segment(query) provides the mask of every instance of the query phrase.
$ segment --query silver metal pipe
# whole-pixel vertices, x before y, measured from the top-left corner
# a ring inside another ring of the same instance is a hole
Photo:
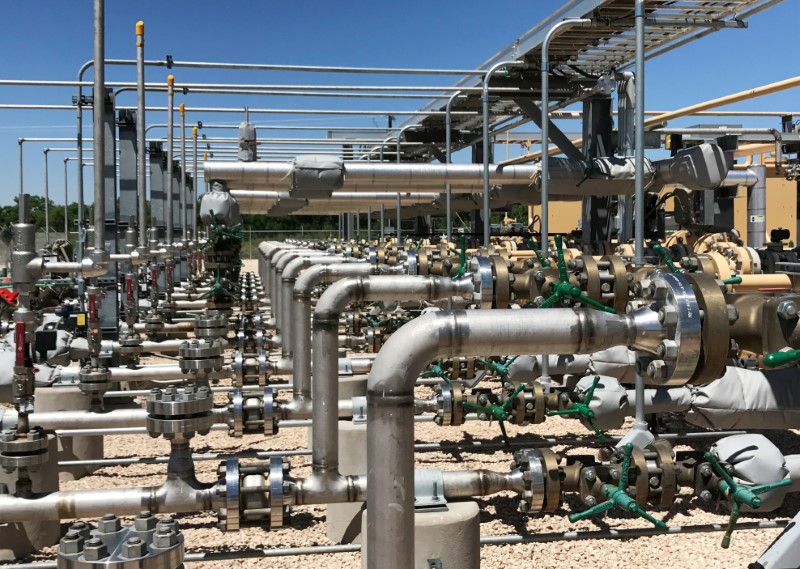
[[[402,234],[401,223],[402,219],[401,194],[397,192],[396,197],[396,230],[397,246],[402,250],[403,246],[402,239]]]
[[[105,177],[104,166],[106,162],[105,149],[105,44],[105,0],[94,0],[94,72],[93,91],[94,95],[93,112],[93,146],[95,163],[99,165],[93,169],[94,179],[94,202],[93,206],[94,228],[94,241],[93,246],[96,254],[105,251]]]
[[[347,483],[339,473],[338,432],[338,331],[340,314],[350,303],[363,301],[404,300],[434,301],[457,296],[471,299],[475,289],[471,277],[455,281],[447,277],[393,276],[351,277],[332,284],[319,298],[313,315],[313,350],[312,354],[314,374],[312,389],[313,407],[312,436],[314,443],[312,463],[313,472],[307,486],[324,498],[329,493],[338,494]],[[413,394],[409,410],[413,424]],[[411,565],[401,563],[394,567],[406,567]],[[382,502],[372,501],[376,505]]]
[[[491,212],[489,195],[490,187],[489,177],[490,151],[489,124],[489,85],[491,78],[496,71],[505,67],[517,67],[526,65],[524,61],[514,61],[497,62],[487,71],[483,79],[482,92],[482,111],[483,173],[483,214],[484,220],[483,245],[487,247],[490,241],[491,225]],[[446,113],[449,117],[452,113],[451,111]]]
[[[635,265],[643,265],[645,261],[644,257],[645,247],[644,241],[645,221],[645,174],[644,170],[645,148],[645,126],[644,122],[645,96],[645,0],[635,0],[635,40],[636,44],[635,63],[635,80],[634,133],[635,183],[635,195],[634,200],[635,208],[634,255],[633,261]]]
[[[167,79],[168,84],[167,101],[168,144],[167,163],[166,203],[165,211],[166,223],[166,243],[168,252],[173,245],[174,239],[173,171],[174,167],[173,161],[174,147],[173,125],[174,119],[174,75],[169,75]],[[169,283],[167,283],[167,289],[169,289]]]
[[[198,148],[197,144],[198,138],[198,127],[196,126],[192,128],[193,144],[192,154],[193,158],[193,168],[192,172],[193,178],[193,213],[191,225],[192,227],[192,237],[196,243],[198,239],[197,223],[198,215],[198,190],[199,186],[198,167]]]
[[[186,196],[186,149],[185,126],[185,106],[182,102],[179,107],[180,137],[180,164],[181,174],[179,188],[180,194],[179,199],[180,207],[181,239],[182,243],[188,241],[187,203]],[[172,152],[172,146],[169,151]]]
[[[146,163],[147,158],[146,139],[145,80],[144,63],[144,22],[140,21],[136,23],[136,49],[137,55],[136,62],[137,84],[137,185],[138,211],[138,244],[141,249],[147,246],[147,229],[148,223],[146,211],[147,204],[146,185],[147,168]]]
[[[297,278],[293,286],[292,316],[295,326],[293,338],[293,399],[289,407],[298,411],[303,410],[310,414],[312,397],[311,314],[311,292],[322,283],[332,283],[347,277],[368,275],[377,273],[378,268],[368,263],[359,263],[347,258],[338,259],[334,257],[322,263],[315,264],[302,271]]]
[[[380,229],[379,242],[383,241],[385,234],[385,208],[384,203],[380,203]]]
[[[758,183],[758,177],[756,173],[753,169],[749,168],[746,170],[730,170],[727,175],[720,185],[720,187],[727,187],[742,186],[750,188]]]
[[[625,315],[614,315],[583,309],[555,309],[545,312],[504,309],[505,310],[437,312],[424,315],[405,325],[395,332],[379,352],[369,377],[368,390],[368,503],[382,506],[368,509],[368,561],[370,569],[384,569],[413,566],[413,540],[405,538],[414,534],[413,501],[414,460],[413,455],[414,385],[419,374],[435,359],[483,354],[507,354],[539,352],[581,354],[620,345],[633,346],[637,341],[637,328],[645,314],[639,312]],[[314,431],[315,451],[319,441]],[[318,428],[316,413],[313,428]],[[314,405],[315,412],[323,406]]]
[[[44,155],[44,199],[45,229],[45,241],[48,245],[50,241],[49,235],[50,233],[49,218],[49,184],[48,161],[49,148],[45,148],[43,151]]]
[[[452,105],[456,98],[461,95],[461,91],[457,91],[451,95],[447,102],[445,110],[446,114],[445,119],[445,132],[446,140],[445,144],[446,160],[446,164],[451,164],[452,160]],[[445,187],[446,193],[446,224],[447,222],[446,235],[447,243],[450,243],[452,239],[452,185],[448,182]]]
[[[766,166],[762,165],[754,165],[749,168],[755,174],[757,181],[748,191],[747,202],[747,212],[748,216],[747,231],[747,245],[750,247],[759,247],[763,246],[766,239],[767,220],[766,217],[767,212],[766,191],[766,179],[767,175]]]
[[[69,157],[64,158],[64,229],[65,239],[69,240],[69,216],[68,211],[69,211],[68,188],[68,171],[67,164],[68,166]]]
[[[24,195],[23,172],[24,171],[23,164],[23,145],[25,139],[19,137],[18,142],[18,150],[19,172],[19,188],[18,203],[19,217],[18,219],[19,223],[25,223],[24,214],[24,209],[22,206],[24,202]]]

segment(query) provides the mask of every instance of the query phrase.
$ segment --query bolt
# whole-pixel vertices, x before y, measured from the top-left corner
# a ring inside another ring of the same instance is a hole
[[[676,325],[678,321],[678,314],[676,309],[672,306],[667,305],[661,308],[658,313],[658,319],[661,324],[666,327]]]
[[[614,480],[618,480],[620,476],[620,472],[617,470],[611,470],[610,473],[611,478]]]
[[[595,506],[597,502],[595,497],[591,495],[589,495],[584,498],[584,502],[587,506],[591,507]]]
[[[143,557],[148,554],[147,544],[141,539],[137,537],[131,537],[122,545],[121,556],[130,559]]]
[[[544,281],[545,279],[545,275],[543,271],[536,271],[533,276],[536,281]]]
[[[660,281],[653,281],[648,288],[650,299],[658,301],[666,299],[668,290],[667,286],[664,282],[659,280]]]
[[[667,375],[667,365],[665,361],[660,359],[658,360],[654,360],[649,363],[647,367],[647,374],[650,378],[658,380],[661,379],[665,379]]]
[[[633,288],[634,295],[638,297],[644,296],[642,295],[645,291],[643,286],[641,282],[636,282]],[[632,278],[632,275],[628,275],[631,276]]]
[[[727,307],[727,312],[729,324],[734,324],[738,320],[739,316],[738,311],[734,305],[728,304]]]
[[[584,473],[584,478],[590,483],[595,481],[596,479],[596,474],[594,470],[592,469],[587,469]]]
[[[112,513],[110,513],[105,515],[99,520],[97,528],[99,533],[113,533],[119,531],[121,528],[121,521]]]
[[[649,484],[651,488],[658,488],[660,484],[660,479],[656,476],[654,476],[649,479]]]
[[[83,548],[84,538],[78,531],[68,531],[59,543],[59,551],[64,554],[70,555],[73,554],[77,554],[81,552]]]
[[[790,320],[798,318],[798,310],[797,306],[794,301],[788,300],[784,300],[779,302],[777,308],[777,313],[780,318],[784,320]]]
[[[525,500],[524,499],[520,499],[518,503],[518,511],[525,513],[529,512],[530,508],[530,504]]]
[[[177,533],[169,527],[162,527],[157,529],[152,542],[153,547],[161,549],[166,549],[177,544]]]
[[[699,497],[703,502],[707,503],[711,501],[712,499],[712,495],[710,491],[708,490],[704,490],[700,492]]]
[[[700,466],[699,472],[702,477],[708,477],[711,475],[712,471],[710,465],[706,463],[705,463]]]
[[[156,517],[149,511],[142,511],[134,520],[134,527],[136,531],[149,531],[153,530],[156,526],[158,521]]]
[[[678,355],[678,346],[676,342],[672,340],[664,340],[658,345],[657,352],[660,357],[665,360],[670,361],[677,359]]]
[[[84,549],[84,558],[88,561],[98,561],[108,556],[109,554],[105,544],[100,539],[94,538],[85,542]]]
[[[84,539],[88,539],[90,536],[91,528],[88,524],[84,522],[79,521],[72,524],[69,528],[68,532],[73,531],[79,533]]]

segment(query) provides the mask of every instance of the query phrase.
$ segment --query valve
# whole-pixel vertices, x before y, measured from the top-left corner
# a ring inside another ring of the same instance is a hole
[[[423,372],[420,375],[421,378],[426,378],[437,377],[443,379],[447,384],[451,383],[448,377],[449,373],[442,366],[443,362],[440,358],[436,363],[431,365],[430,369]]]
[[[551,264],[549,260],[542,254],[540,248],[532,237],[530,240],[529,238],[529,243],[534,253],[542,268],[550,268]]]
[[[592,299],[585,295],[580,287],[574,286],[570,283],[566,265],[563,253],[563,241],[562,236],[558,235],[555,238],[557,253],[557,264],[559,271],[559,280],[552,285],[552,294],[539,305],[539,308],[548,308],[553,306],[562,299],[577,300],[587,305],[611,314],[616,314],[616,310],[606,306]]]
[[[485,406],[478,405],[467,402],[461,403],[464,408],[473,410],[481,414],[485,414],[489,419],[493,418],[497,419],[501,432],[505,448],[510,448],[510,444],[505,427],[504,422],[510,418],[509,410],[514,400],[521,391],[525,389],[525,384],[521,383],[506,400],[503,404],[499,404],[492,403]]]
[[[460,246],[458,251],[451,249],[450,250],[455,253],[459,254],[459,267],[453,275],[451,280],[457,280],[463,277],[467,271],[466,264],[466,235],[461,234],[460,239]]]
[[[580,418],[585,418],[589,423],[594,432],[601,441],[606,442],[607,439],[594,422],[594,412],[591,410],[590,405],[594,392],[600,381],[600,375],[595,376],[591,385],[584,395],[582,402],[572,402],[568,409],[548,411],[547,416],[562,416]]]
[[[633,445],[629,443],[625,445],[622,463],[622,472],[617,486],[607,483],[602,485],[601,492],[606,501],[596,505],[583,512],[576,513],[568,515],[570,522],[576,522],[617,507],[647,520],[660,529],[667,529],[666,523],[655,518],[637,504],[635,499],[627,494],[631,459],[633,451]]]
[[[732,534],[735,529],[740,513],[741,506],[744,504],[754,509],[758,509],[763,501],[757,496],[777,488],[791,485],[791,479],[787,478],[774,483],[752,486],[748,487],[736,482],[727,470],[719,461],[712,451],[708,451],[704,456],[709,462],[712,468],[722,479],[719,483],[719,488],[721,492],[733,501],[731,512],[726,530],[721,543],[722,548],[729,548]]]
[[[508,369],[510,366],[519,356],[513,356],[513,357],[506,359],[504,363],[498,363],[480,358],[475,358],[475,361],[484,365],[487,369],[496,373],[504,380],[508,377]]]

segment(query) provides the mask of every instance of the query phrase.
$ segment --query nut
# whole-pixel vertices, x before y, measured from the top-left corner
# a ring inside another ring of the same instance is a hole
[[[647,369],[647,375],[651,378],[657,380],[661,379],[665,379],[667,375],[667,365],[665,361],[658,359],[659,360],[654,360],[649,363]]]
[[[660,323],[664,326],[673,326],[677,324],[678,320],[678,315],[677,310],[673,307],[668,305],[661,308],[658,313],[658,319]]]
[[[156,517],[149,511],[142,511],[134,520],[134,527],[136,531],[149,531],[154,530],[156,526],[158,521]]]
[[[116,517],[113,513],[110,513],[105,515],[99,520],[97,528],[99,533],[113,533],[119,531],[121,528],[121,523],[120,519]]]
[[[660,357],[665,360],[670,361],[677,359],[678,355],[678,345],[675,341],[666,339],[662,341],[657,348],[657,352]]]
[[[738,311],[735,306],[728,304],[727,307],[727,312],[729,324],[734,324],[738,320],[739,316]]]
[[[109,553],[104,543],[100,539],[94,538],[85,542],[84,547],[84,558],[88,561],[97,561],[108,557]]]
[[[79,532],[70,530],[65,535],[59,542],[59,551],[64,554],[70,555],[79,553],[83,550],[84,538]]]
[[[658,281],[654,281],[649,285],[648,291],[650,299],[658,301],[666,299],[668,289],[666,284],[660,280]]]
[[[131,537],[122,546],[121,553],[122,557],[130,559],[138,558],[146,556],[148,553],[147,543],[141,539],[136,537]]]
[[[78,533],[85,539],[90,539],[91,526],[84,522],[79,521],[72,524],[69,528],[68,532],[73,531]]]
[[[166,549],[177,544],[177,533],[169,527],[161,527],[156,530],[152,543],[153,547],[161,549]]]
[[[798,318],[798,310],[797,306],[794,301],[790,300],[784,300],[778,303],[777,309],[777,313],[780,318],[784,320],[790,320]]]

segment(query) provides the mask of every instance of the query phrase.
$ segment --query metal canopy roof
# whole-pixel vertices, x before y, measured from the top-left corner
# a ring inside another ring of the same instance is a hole
[[[506,86],[511,90],[525,90],[527,94],[523,96],[537,100],[539,95],[541,47],[547,33],[554,24],[566,18],[588,17],[597,22],[592,28],[570,28],[550,42],[551,88],[550,97],[553,102],[563,102],[579,96],[585,87],[593,85],[597,76],[632,66],[635,57],[634,0],[571,0],[507,47],[484,62],[478,69],[488,69],[499,62],[524,59],[528,64],[523,70],[512,69],[493,78],[490,84],[493,89]],[[645,37],[646,57],[652,58],[725,27],[743,27],[745,19],[783,0],[736,0],[718,1],[684,0],[648,0]],[[403,125],[421,124],[421,129],[405,131],[406,140],[443,141],[444,118],[441,114],[408,119]],[[454,150],[469,146],[472,137],[469,132],[480,128],[480,118],[453,116],[453,124],[453,146]],[[494,92],[490,110],[494,117],[523,114],[511,97],[514,93],[498,94]],[[454,100],[452,111],[480,109],[480,98],[477,94]],[[404,153],[409,160],[429,160],[433,158],[422,148],[407,148]],[[444,111],[448,98],[437,98],[422,107],[421,111]],[[481,87],[483,77],[470,75],[457,82],[454,86]]]

